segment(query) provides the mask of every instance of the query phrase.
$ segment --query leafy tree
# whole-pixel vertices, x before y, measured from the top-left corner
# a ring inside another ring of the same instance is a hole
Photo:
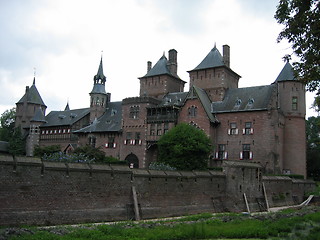
[[[187,170],[202,169],[206,169],[207,165],[208,156],[211,148],[210,145],[210,140],[206,134],[202,131],[192,126],[185,123],[180,123],[175,127],[170,130],[159,139],[158,144],[158,161],[166,164],[179,170]]]
[[[35,146],[34,151],[34,156],[42,158],[45,155],[51,155],[55,153],[59,153],[61,150],[59,149],[61,149],[60,145],[53,145],[49,146],[45,146],[41,147],[39,146]]]
[[[316,180],[320,180],[320,117],[309,117],[306,123],[307,146],[307,176],[310,177],[314,178]]]
[[[74,154],[82,154],[86,156],[90,159],[94,159],[94,162],[105,162],[106,160],[105,153],[101,150],[99,148],[95,148],[89,145],[87,145],[85,146],[76,148],[73,153]]]
[[[292,45],[293,53],[285,56],[285,59],[289,60],[294,53],[300,61],[292,63],[296,77],[307,84],[307,89],[310,91],[320,90],[320,42],[319,38],[320,34],[320,1],[316,0],[280,0],[275,14],[275,18],[279,24],[284,25],[284,29],[280,33],[277,40],[279,42],[285,38]]]
[[[20,127],[16,127],[18,128],[15,128],[13,133],[9,140],[9,153],[13,155],[25,155],[26,151],[25,153],[26,146],[25,145],[25,140],[22,135],[22,133]]]
[[[9,142],[14,132],[15,120],[15,115],[16,111],[15,108],[11,108],[13,109],[7,110],[1,114],[0,121],[0,141],[5,141]]]

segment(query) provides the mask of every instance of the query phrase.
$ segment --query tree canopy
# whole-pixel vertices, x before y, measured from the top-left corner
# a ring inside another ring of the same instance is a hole
[[[284,29],[280,33],[277,40],[279,42],[285,39],[291,44],[293,53],[287,55],[283,58],[290,60],[293,54],[300,60],[293,63],[294,72],[296,77],[306,83],[307,90],[312,91],[318,91],[319,95],[320,85],[320,42],[319,38],[320,34],[320,1],[316,0],[280,0],[275,14],[275,18],[279,24],[284,25]]]
[[[15,108],[11,108],[13,109],[7,110],[1,114],[0,121],[0,141],[5,141],[9,142],[12,136],[14,131],[15,121],[15,112],[16,114]]]
[[[210,152],[211,146],[209,137],[202,131],[192,126],[185,123],[180,123],[175,127],[170,130],[159,139],[158,144],[158,161],[166,164],[179,170],[184,170],[205,169],[207,166],[208,157]]]
[[[306,126],[307,146],[307,176],[319,181],[320,179],[320,117],[309,117],[307,121],[306,122]]]

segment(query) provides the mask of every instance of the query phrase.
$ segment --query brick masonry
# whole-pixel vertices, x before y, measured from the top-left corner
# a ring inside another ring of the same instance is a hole
[[[76,164],[67,164],[55,162],[43,162],[39,159],[33,158],[13,158],[9,156],[0,156],[0,225],[46,225],[125,220],[134,219],[132,186],[136,188],[140,214],[143,219],[175,216],[207,212],[238,211],[246,211],[243,196],[244,192],[247,196],[251,210],[261,210],[261,206],[257,205],[257,199],[263,199],[262,181],[266,184],[267,191],[270,195],[270,206],[286,205],[295,201],[301,201],[305,193],[313,189],[316,184],[306,180],[294,181],[288,178],[280,179],[262,179],[258,165],[250,163],[228,161],[224,168],[223,172],[213,171],[205,171],[181,172],[171,171],[165,172],[140,169],[130,169],[125,166]]]

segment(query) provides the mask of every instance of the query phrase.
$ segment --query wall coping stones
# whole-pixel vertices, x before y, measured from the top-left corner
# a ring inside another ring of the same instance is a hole
[[[91,165],[90,163],[90,167],[93,173],[94,172],[112,172],[113,170],[109,165],[99,164],[93,164]]]
[[[192,171],[196,176],[202,177],[206,177],[211,178],[211,174],[207,171],[194,171],[196,170]]]
[[[150,177],[150,172],[149,174],[148,170],[142,169],[132,169],[132,172],[134,176],[145,176]]]
[[[37,165],[41,166],[42,164],[42,162],[40,158],[30,157],[14,157],[14,159],[18,165]]]
[[[91,169],[88,164],[84,163],[67,163],[67,168],[68,166],[69,171],[91,171]]]
[[[315,184],[315,181],[308,179],[298,179],[292,178],[292,182],[296,184],[302,184],[300,183],[305,184]]]
[[[181,177],[188,178],[196,178],[196,176],[193,172],[181,171],[180,170]]]
[[[120,165],[110,165],[111,169],[114,171],[118,172],[131,174],[132,171],[131,170],[128,166]]]
[[[62,162],[43,162],[43,165],[44,169],[56,170],[61,171],[67,171],[68,168],[66,164]]]
[[[225,173],[221,171],[218,171],[210,170],[208,171],[212,176],[219,177],[226,177]]]
[[[262,176],[262,180],[265,181],[280,181],[278,180],[285,181],[291,181],[293,180],[289,177],[285,176]]]
[[[156,170],[148,170],[151,176],[149,177],[165,177],[163,178],[168,177],[166,173],[167,172]]]
[[[176,171],[165,171],[166,176],[169,177],[181,177],[181,176],[180,172]]]
[[[0,162],[9,163],[13,164],[14,163],[13,156],[11,155],[0,155]]]

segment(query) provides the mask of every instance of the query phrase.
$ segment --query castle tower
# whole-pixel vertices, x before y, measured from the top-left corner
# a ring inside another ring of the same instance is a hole
[[[148,60],[147,67],[147,74],[140,78],[139,77],[140,83],[140,97],[147,96],[158,98],[162,98],[166,94],[172,92],[183,92],[185,82],[177,75],[177,52],[175,49],[169,50],[169,61],[164,54],[152,68],[152,63]]]
[[[39,107],[36,111],[34,116],[31,120],[30,123],[29,134],[26,141],[26,156],[33,156],[35,146],[39,145],[40,133],[40,126],[45,123],[46,123],[45,116],[43,112],[41,107]]]
[[[32,86],[31,87],[27,86],[26,89],[25,93],[21,99],[16,103],[16,114],[15,127],[20,127],[22,131],[23,135],[27,133],[30,126],[31,121],[35,115],[37,110],[40,108],[44,115],[47,107],[44,103],[36,87],[35,82],[35,77],[34,77]]]
[[[287,62],[280,73],[276,80],[278,87],[279,102],[280,114],[282,114],[284,118],[283,141],[283,168],[286,173],[300,174],[301,175],[306,176],[306,140],[305,117],[306,113],[305,92],[305,85],[294,77],[292,67],[289,62]]]
[[[194,85],[203,89],[206,91],[211,101],[222,101],[224,97],[226,90],[230,88],[238,88],[238,82],[241,76],[234,72],[230,67],[230,47],[227,45],[223,45],[223,57],[215,46],[207,55],[198,66],[189,72],[190,80],[190,88]]]
[[[91,92],[90,93],[90,122],[94,122],[94,119],[98,118],[103,115],[104,111],[105,113],[107,103],[110,102],[110,93],[106,93],[105,88],[106,77],[104,75],[103,71],[102,56],[101,58],[97,74],[93,77],[94,83],[93,88]]]

